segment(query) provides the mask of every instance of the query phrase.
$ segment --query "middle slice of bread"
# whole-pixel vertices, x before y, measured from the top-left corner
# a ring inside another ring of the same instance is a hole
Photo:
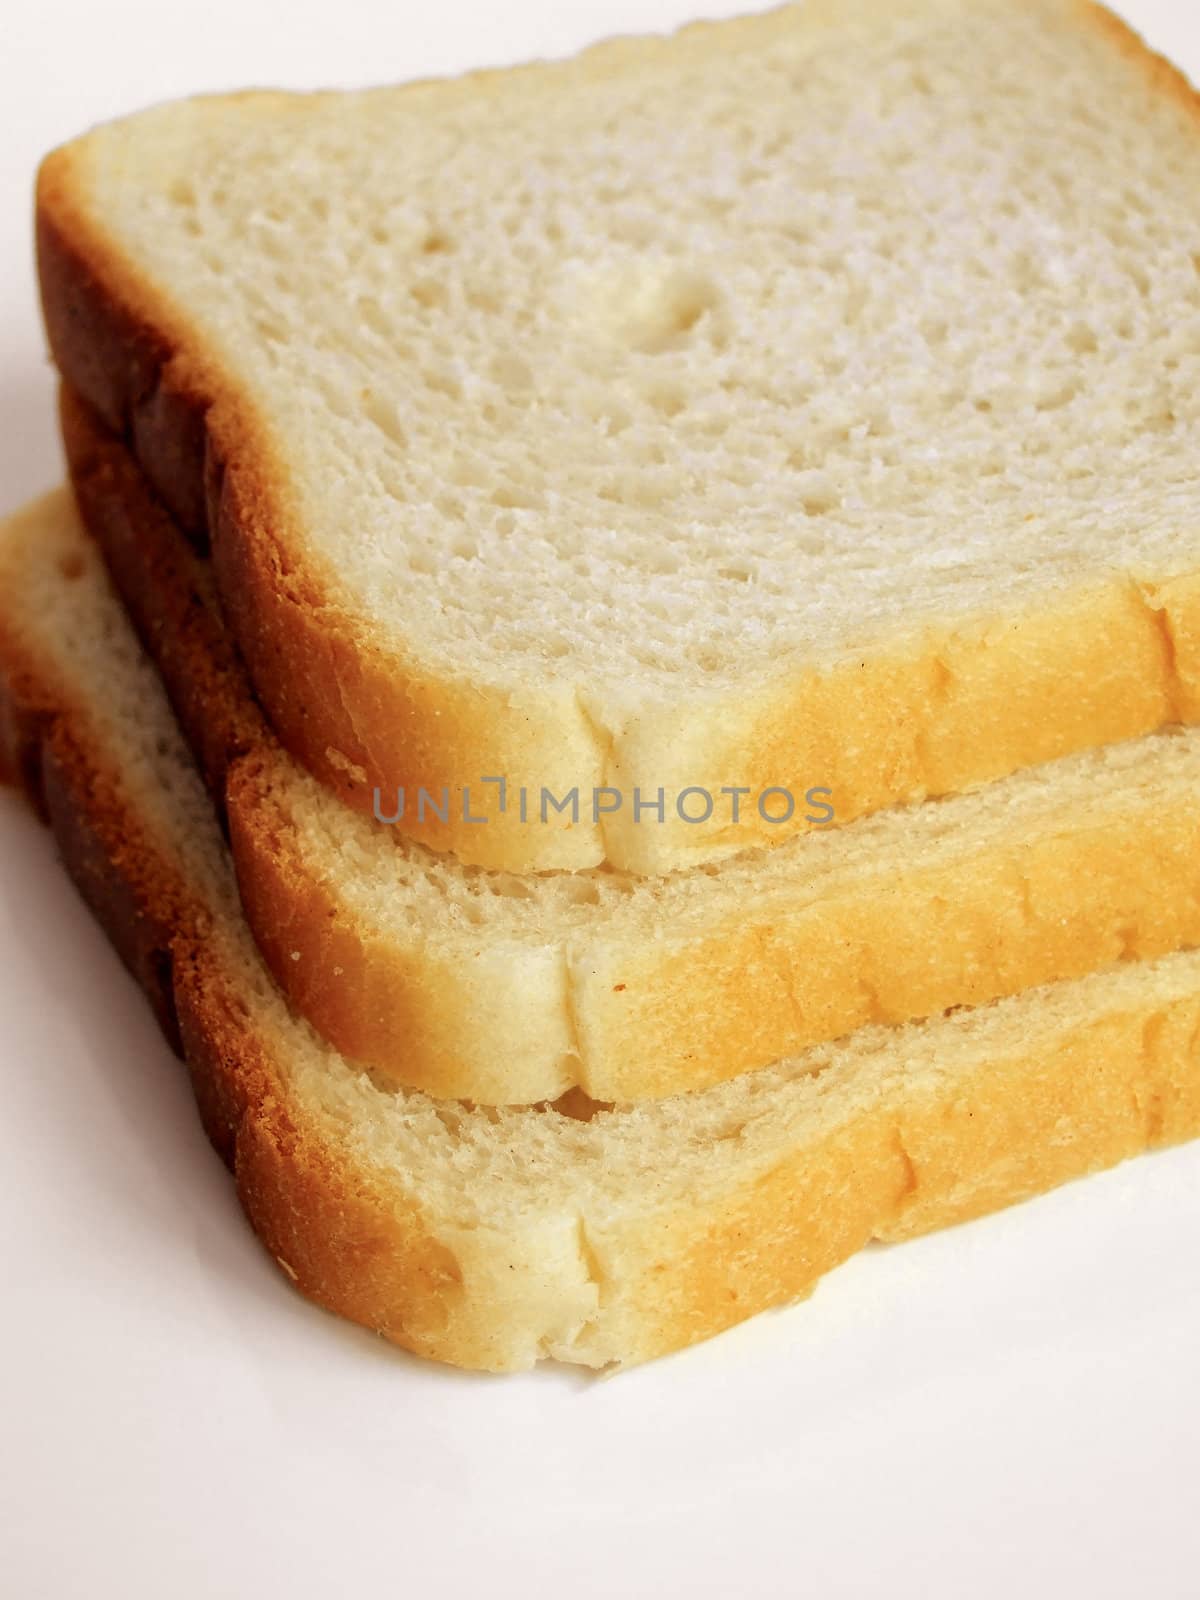
[[[525,877],[463,866],[344,806],[288,756],[263,717],[220,614],[207,565],[151,493],[130,454],[68,389],[62,397],[63,438],[80,508],[164,682],[218,809],[227,822],[243,904],[257,943],[288,999],[333,1045],[395,1083],[489,1105],[553,1101],[577,1089],[598,1102],[627,1102],[702,1088],[870,1023],[907,1021],[1200,943],[1200,730],[1174,729],[1025,772],[967,794],[892,812],[659,880],[599,869]]]

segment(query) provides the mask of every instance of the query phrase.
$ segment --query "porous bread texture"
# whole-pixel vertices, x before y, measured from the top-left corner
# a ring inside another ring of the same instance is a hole
[[[387,830],[349,811],[285,754],[260,716],[212,595],[211,574],[149,491],[128,454],[67,391],[61,411],[69,464],[81,505],[228,822],[244,912],[269,968],[295,1007],[335,1046],[399,1084],[489,1104],[546,1101],[577,1088],[595,1100],[624,1102],[700,1088],[866,1024],[904,1021],[1090,971],[1120,959],[1143,959],[1200,942],[1200,730],[1180,730],[1062,760],[958,798],[869,817],[835,833],[654,880],[603,870],[525,877],[473,868],[386,835]]]
[[[13,519],[0,538],[0,770],[41,774],[59,840],[104,921],[121,898],[132,900],[150,939],[167,940],[173,999],[205,1126],[232,1166],[249,1220],[303,1293],[425,1356],[492,1371],[520,1370],[545,1356],[588,1366],[632,1363],[678,1348],[810,1291],[821,1274],[872,1238],[897,1238],[975,1215],[1149,1147],[1200,1132],[1200,954],[1140,963],[922,1025],[875,1029],[705,1092],[577,1120],[551,1110],[480,1110],[381,1087],[293,1018],[265,972],[239,915],[232,871],[214,818],[152,668],[138,648],[60,493]]]
[[[1191,91],[1106,14],[1077,0],[869,0],[817,3],[656,40],[620,41],[566,63],[358,94],[228,96],[164,107],[99,129],[48,159],[38,189],[43,295],[52,347],[67,376],[133,444],[172,505],[210,523],[221,595],[267,709],[288,746],[355,805],[420,783],[455,794],[450,822],[407,814],[400,827],[467,860],[517,870],[609,864],[649,874],[786,836],[751,806],[735,828],[720,803],[709,825],[634,823],[633,790],[829,785],[838,821],[1200,714],[1200,534],[1191,461],[1200,429],[1200,146]],[[523,824],[479,789],[484,774],[584,796],[580,823]],[[596,785],[619,787],[624,808],[595,822],[585,808]],[[490,826],[459,822],[462,785]]]

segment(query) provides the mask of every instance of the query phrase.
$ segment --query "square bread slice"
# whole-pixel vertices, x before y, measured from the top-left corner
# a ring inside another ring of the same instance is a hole
[[[815,814],[805,797],[827,789],[837,823],[1200,715],[1200,152],[1193,91],[1108,13],[1078,0],[816,0],[768,15],[596,48],[573,61],[367,92],[220,96],[160,107],[95,130],[47,158],[37,191],[40,269],[48,336],[62,371],[137,456],[179,519],[211,543],[219,595],[267,712],[291,753],[362,811],[409,798],[399,829],[465,861],[515,871],[600,865],[649,875],[786,838]]]
[[[62,394],[62,428],[77,498],[229,828],[243,909],[268,966],[292,1003],[331,1043],[398,1084],[484,1103],[534,1103],[577,1090],[596,1101],[626,1102],[704,1087],[870,1023],[896,1023],[1200,943],[1200,728],[1176,728],[1027,770],[966,795],[866,817],[826,837],[800,836],[779,847],[649,880],[603,868],[524,877],[462,866],[345,807],[287,755],[260,714],[215,599],[210,571],[151,492],[129,453],[68,390]]]
[[[702,1092],[576,1119],[553,1108],[484,1110],[387,1087],[328,1047],[291,1014],[263,967],[239,911],[232,870],[213,812],[155,674],[104,577],[99,558],[59,492],[0,530],[0,771],[23,780],[54,828],[69,868],[187,1058],[205,1127],[232,1169],[250,1223],[302,1293],[416,1352],[460,1365],[508,1372],[548,1357],[593,1367],[637,1362],[697,1341],[764,1309],[808,1294],[821,1275],[874,1238],[897,1239],[977,1215],[1148,1148],[1200,1134],[1200,953],[1169,955],[905,1028],[874,1028]]]

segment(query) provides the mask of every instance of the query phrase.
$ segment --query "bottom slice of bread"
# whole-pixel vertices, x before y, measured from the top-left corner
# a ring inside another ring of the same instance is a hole
[[[872,1029],[706,1090],[635,1107],[477,1109],[380,1084],[293,1017],[266,973],[242,918],[226,847],[154,672],[142,653],[65,492],[14,518],[0,538],[0,766],[25,785],[55,830],[67,865],[187,1060],[206,1130],[233,1170],[246,1214],[272,1254],[305,1295],[423,1355],[473,1368],[515,1371],[546,1357],[597,1367],[637,1362],[700,1340],[763,1309],[805,1296],[824,1273],[873,1239],[897,1239],[1000,1207],[1148,1148],[1200,1133],[1200,952],[1135,963],[922,1024]]]

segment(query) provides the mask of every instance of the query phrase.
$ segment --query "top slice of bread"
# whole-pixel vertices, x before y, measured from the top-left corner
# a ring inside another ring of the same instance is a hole
[[[890,803],[957,790],[1033,763],[1200,715],[1200,243],[1200,138],[1191,90],[1108,15],[1078,0],[821,0],[660,40],[620,41],[560,64],[354,94],[226,96],[166,106],[96,130],[48,158],[39,181],[40,272],[51,346],[66,376],[132,446],[176,514],[211,537],[222,600],[263,702],[287,746],[362,809],[407,791],[403,829],[466,860],[517,870],[603,863],[646,874],[783,838],[805,824],[809,790],[827,787],[838,822]],[[679,794],[707,791],[708,819],[681,821]],[[449,803],[417,816],[418,787]],[[617,809],[596,813],[598,788],[620,795]],[[730,787],[750,791],[735,825]]]

